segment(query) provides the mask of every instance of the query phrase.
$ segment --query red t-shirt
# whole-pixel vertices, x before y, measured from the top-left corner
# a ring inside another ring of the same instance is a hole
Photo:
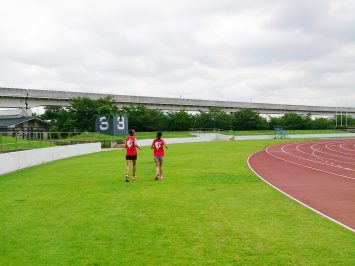
[[[154,156],[160,156],[160,157],[164,156],[164,141],[161,139],[154,139],[153,144],[152,143],[154,150]]]
[[[134,156],[137,155],[136,144],[136,138],[133,136],[128,136],[126,139],[126,155],[130,156]]]

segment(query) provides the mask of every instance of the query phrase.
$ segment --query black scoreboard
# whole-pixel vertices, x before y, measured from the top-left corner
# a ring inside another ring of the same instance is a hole
[[[95,130],[97,132],[104,134],[115,136],[124,136],[128,135],[128,117],[126,116],[118,116],[120,115],[113,116],[101,115],[96,117]]]

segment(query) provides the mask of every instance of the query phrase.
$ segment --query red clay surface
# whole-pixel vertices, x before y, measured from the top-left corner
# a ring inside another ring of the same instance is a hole
[[[263,150],[255,153],[249,157],[248,162],[249,166],[259,177],[285,194],[332,220],[355,232],[355,139],[343,139],[341,140],[332,140],[290,143],[274,145],[270,146]]]

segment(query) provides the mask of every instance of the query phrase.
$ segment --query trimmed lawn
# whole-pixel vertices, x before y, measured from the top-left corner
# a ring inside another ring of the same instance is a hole
[[[218,132],[222,134],[241,136],[254,135],[274,135],[276,131],[272,130],[257,130],[253,131],[224,131]],[[284,130],[289,134],[334,134],[338,133],[341,134],[345,133],[349,133],[349,132],[342,130]]]
[[[245,160],[251,153],[282,140],[266,140],[262,141],[238,141],[169,145],[164,163],[165,179],[161,181],[154,181],[154,165],[152,161],[152,151],[146,147],[139,153],[138,168],[138,181],[124,183],[125,163],[123,150],[99,153],[62,160],[0,176],[0,265],[290,265],[355,265],[355,239],[353,233],[298,204],[265,184],[249,170]]]
[[[163,131],[163,137],[161,138],[180,138],[191,137],[195,137],[195,136],[186,131]],[[156,132],[136,132],[136,137],[139,139],[152,139],[156,138]]]
[[[110,136],[105,134],[95,133],[90,133],[86,134],[82,134],[74,136],[69,137],[68,139],[72,139],[76,140],[77,139],[86,140],[91,139],[108,140],[112,140],[125,139],[125,137],[119,136]],[[177,138],[190,137],[194,137],[194,135],[192,135],[188,132],[183,131],[179,132],[179,131],[175,132],[171,131],[164,131],[163,134],[163,138]],[[136,132],[135,136],[139,139],[152,139],[156,137],[156,132]]]
[[[44,141],[38,141],[32,140],[30,141],[26,139],[21,139],[19,138],[16,144],[16,139],[17,138],[1,136],[3,137],[0,137],[0,152],[3,151],[9,151],[19,149],[25,149],[42,148],[51,146],[55,146],[54,145],[48,142]]]
[[[89,140],[93,139],[102,140],[113,140],[122,139],[122,137],[118,136],[113,136],[99,133],[91,132],[89,133],[84,133],[77,135],[67,137],[67,139],[74,140]]]

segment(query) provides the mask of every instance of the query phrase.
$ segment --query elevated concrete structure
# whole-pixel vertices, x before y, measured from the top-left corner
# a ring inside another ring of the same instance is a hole
[[[4,110],[0,110],[0,119],[8,119],[17,118],[28,117],[32,117],[32,114],[31,109],[20,108],[18,109],[12,109]]]
[[[229,113],[238,111],[246,108],[255,110],[262,114],[283,114],[287,112],[294,112],[300,114],[307,114],[329,116],[334,116],[336,112],[336,107],[316,106],[291,105],[279,104],[253,103],[243,102],[221,101],[187,99],[155,97],[140,96],[118,95],[91,93],[74,92],[64,91],[38,90],[32,90],[8,88],[0,88],[0,108],[13,108],[26,107],[47,106],[68,106],[70,103],[70,99],[77,97],[88,97],[92,99],[98,99],[107,96],[112,96],[119,107],[123,107],[132,104],[142,104],[149,108],[170,111],[177,111],[183,109],[190,111],[196,111],[200,110],[205,111],[212,107],[218,107]],[[355,108],[348,108],[348,114],[354,116],[355,114]]]

